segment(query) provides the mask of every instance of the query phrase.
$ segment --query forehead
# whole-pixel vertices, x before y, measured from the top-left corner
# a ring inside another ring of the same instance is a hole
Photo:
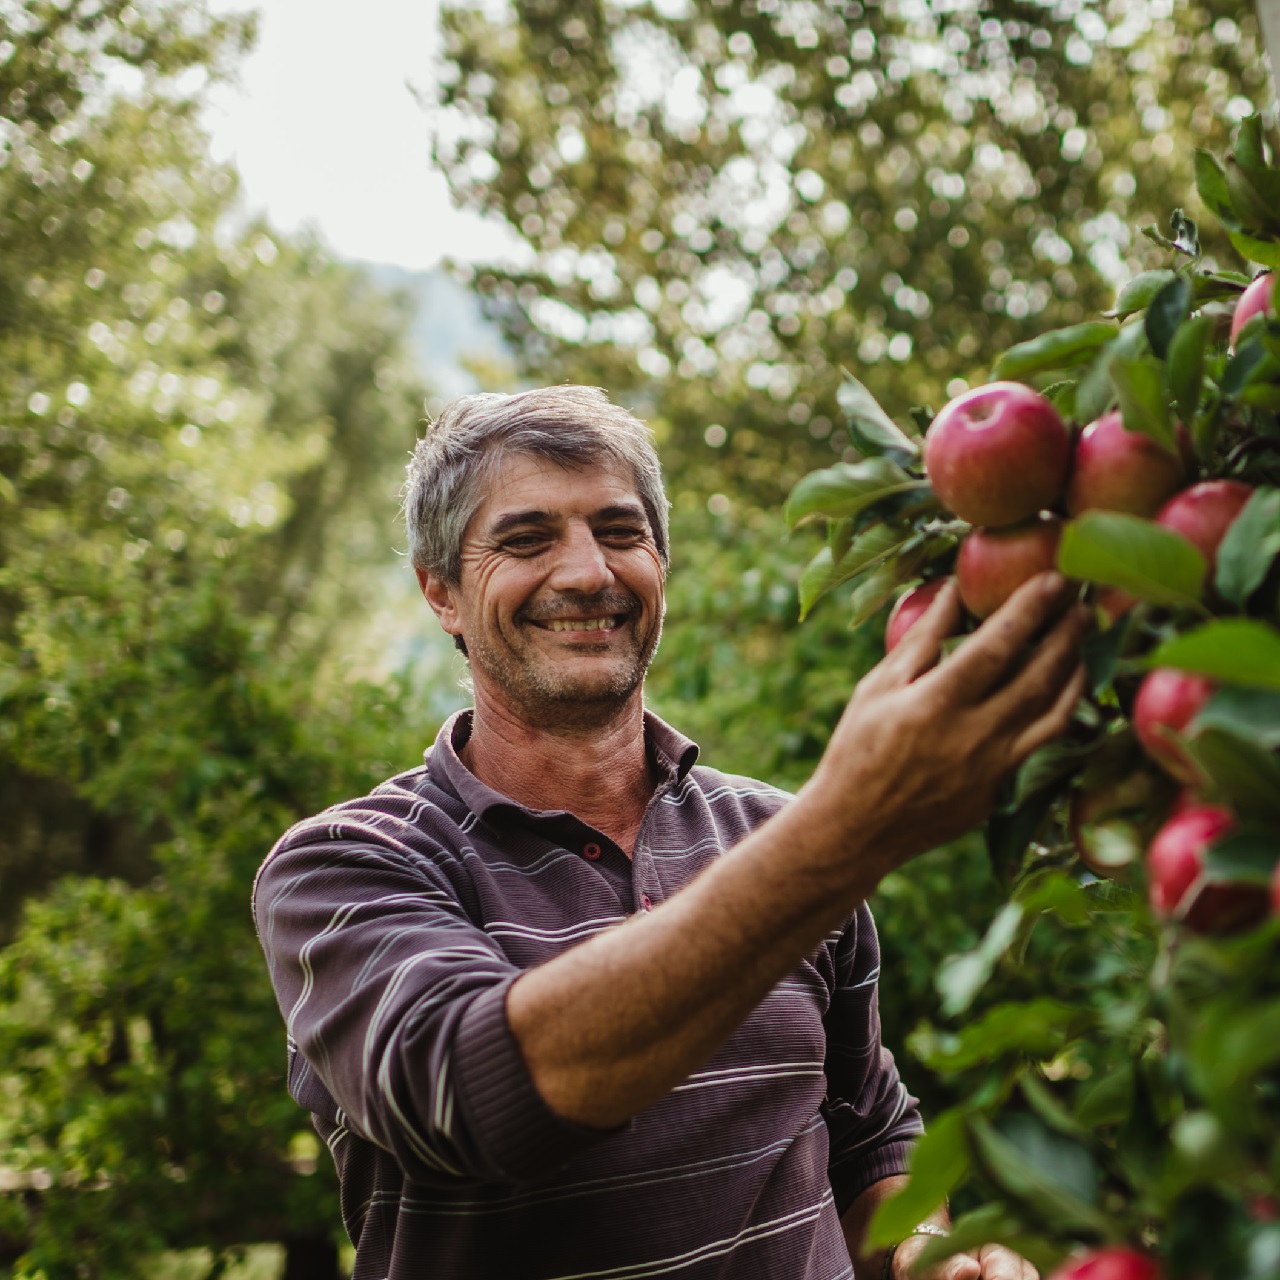
[[[592,515],[606,508],[633,507],[643,515],[644,507],[631,474],[623,464],[607,458],[587,466],[566,468],[538,455],[503,455],[489,470],[481,491],[481,501],[468,527],[468,532],[478,532],[516,515],[525,513],[559,519]]]

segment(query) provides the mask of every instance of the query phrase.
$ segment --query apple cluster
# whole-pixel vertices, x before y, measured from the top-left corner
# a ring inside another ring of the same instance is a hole
[[[980,621],[996,611],[1024,581],[1055,566],[1065,520],[1093,510],[1125,513],[1155,521],[1193,544],[1206,564],[1205,588],[1211,592],[1219,544],[1254,492],[1249,485],[1230,479],[1197,480],[1188,432],[1178,423],[1172,450],[1144,433],[1127,429],[1120,412],[1109,412],[1075,434],[1048,398],[1022,383],[999,381],[969,391],[949,403],[933,420],[924,443],[924,461],[929,481],[940,502],[968,526],[954,563],[958,590],[967,611]],[[1168,778],[1164,790],[1144,771],[1101,792],[1077,796],[1071,824],[1083,862],[1098,875],[1114,874],[1105,846],[1089,833],[1116,816],[1164,811],[1163,824],[1146,820],[1142,830],[1150,898],[1155,912],[1198,932],[1223,932],[1255,923],[1267,912],[1268,892],[1251,886],[1214,883],[1206,873],[1205,851],[1236,828],[1232,813],[1199,797],[1205,782],[1181,738],[1216,689],[1209,681],[1181,671],[1157,670],[1145,677],[1132,709],[1133,730],[1147,755]],[[886,625],[885,647],[892,650],[931,604],[946,579],[933,579],[899,597]],[[1231,344],[1249,320],[1270,307],[1274,279],[1268,273],[1246,290],[1233,316]],[[1095,598],[1101,613],[1112,623],[1136,602],[1117,588],[1101,588]],[[1280,868],[1269,893],[1273,911],[1280,915]]]

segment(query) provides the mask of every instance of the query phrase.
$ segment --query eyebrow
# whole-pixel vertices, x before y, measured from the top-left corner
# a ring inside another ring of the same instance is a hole
[[[542,525],[554,523],[558,517],[553,513],[538,508],[507,513],[498,517],[488,530],[488,537],[499,537],[515,527],[527,525]],[[648,525],[647,513],[640,503],[609,504],[591,513],[591,520],[602,522],[620,519],[639,520]]]

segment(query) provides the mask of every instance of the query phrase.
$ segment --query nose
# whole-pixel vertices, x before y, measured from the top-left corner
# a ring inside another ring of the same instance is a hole
[[[586,525],[575,522],[568,529],[557,550],[557,558],[548,585],[555,590],[585,594],[593,594],[607,589],[614,584],[614,576],[605,554],[592,529]]]

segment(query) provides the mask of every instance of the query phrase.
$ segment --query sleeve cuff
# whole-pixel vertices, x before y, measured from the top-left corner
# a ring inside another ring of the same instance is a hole
[[[506,1017],[507,992],[520,975],[514,975],[472,999],[458,1026],[454,1043],[457,1103],[465,1131],[470,1133],[486,1167],[486,1173],[500,1180],[530,1181],[563,1166],[571,1156],[628,1127],[599,1129],[562,1118],[551,1110],[537,1090]]]
[[[916,1138],[905,1138],[890,1142],[868,1154],[851,1158],[844,1167],[836,1166],[829,1171],[838,1213],[842,1216],[863,1191],[873,1184],[886,1178],[907,1173],[911,1154],[916,1144]]]

